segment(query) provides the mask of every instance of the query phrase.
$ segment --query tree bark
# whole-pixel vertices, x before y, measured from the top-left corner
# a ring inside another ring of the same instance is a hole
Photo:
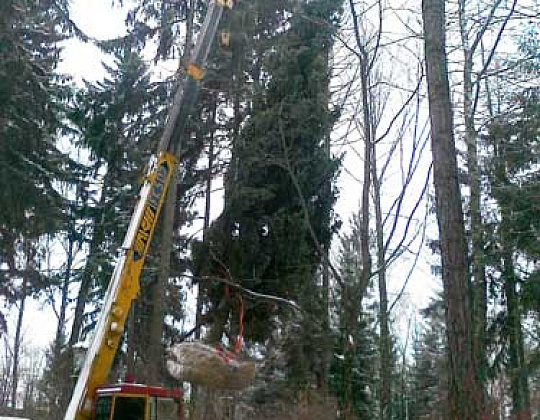
[[[73,237],[72,225],[70,220],[68,236],[68,243],[66,269],[61,290],[60,309],[59,311],[57,329],[53,349],[55,362],[59,362],[62,357],[62,349],[65,344],[66,322],[66,316],[67,312],[69,287],[71,280],[74,254],[74,245],[75,241]],[[58,389],[57,391],[60,396],[58,402],[58,413],[63,413],[69,403],[70,389],[71,385],[69,380],[64,380],[65,376],[70,377],[72,368],[68,355],[68,359],[56,365],[58,370]]]
[[[362,60],[361,64],[362,98],[363,119],[364,133],[364,164],[363,185],[361,207],[360,243],[361,247],[362,264],[361,283],[363,289],[366,290],[369,285],[371,274],[371,263],[369,233],[370,210],[369,205],[369,198],[371,186],[371,167],[372,145],[371,118],[369,96],[369,79],[368,58],[366,54]]]
[[[440,238],[440,244],[445,306],[446,326],[448,339],[449,375],[449,397],[448,418],[454,420],[479,420],[482,416],[482,399],[480,382],[474,361],[472,345],[471,316],[468,289],[469,280],[466,242],[459,186],[455,144],[453,134],[452,107],[450,97],[445,39],[445,0],[423,0],[422,7],[429,106],[436,206]]]
[[[507,370],[510,381],[510,386],[512,402],[512,418],[516,420],[531,420],[531,407],[527,368],[525,358],[523,333],[519,300],[517,289],[518,278],[515,271],[514,259],[515,241],[510,230],[512,215],[508,207],[500,202],[501,216],[500,226],[501,232],[501,268],[507,312],[506,326],[508,333],[508,344],[509,362]],[[508,178],[506,164],[504,157],[507,152],[503,144],[496,144],[495,151],[496,165],[494,174],[499,186],[507,186],[511,184]]]
[[[487,297],[487,288],[485,268],[483,228],[481,213],[481,178],[478,160],[478,138],[474,123],[475,113],[473,106],[473,55],[475,51],[471,47],[464,14],[465,2],[461,0],[459,4],[459,14],[460,28],[464,58],[463,65],[463,110],[465,126],[465,139],[467,147],[467,158],[468,180],[470,191],[469,211],[471,235],[471,257],[473,278],[471,283],[472,309],[472,317],[471,322],[474,327],[473,342],[474,359],[479,371],[482,390],[482,400],[485,405],[485,382],[487,378],[486,337]]]
[[[159,266],[156,281],[149,289],[151,311],[150,316],[148,337],[149,335],[148,359],[147,364],[152,367],[148,370],[146,380],[150,383],[158,384],[161,382],[163,362],[163,325],[165,313],[165,288],[170,276],[171,256],[173,244],[173,232],[174,228],[176,204],[178,197],[178,191],[177,187],[178,177],[174,176],[170,184],[163,210],[163,217],[161,227],[159,253]],[[193,38],[194,0],[190,0],[187,12],[185,46],[180,62],[181,68],[187,68],[191,54]],[[177,149],[177,158],[181,159],[180,154],[183,150]]]
[[[68,243],[66,269],[62,285],[61,292],[59,313],[54,345],[54,355],[55,359],[59,358],[62,347],[65,343],[66,316],[68,300],[69,285],[71,281],[72,268],[73,264],[74,242],[71,221],[70,223],[67,241],[68,239]]]
[[[93,221],[93,227],[94,231],[90,243],[90,247],[82,275],[80,288],[76,303],[70,337],[68,341],[68,350],[71,352],[74,345],[80,340],[83,323],[84,311],[88,298],[92,284],[92,272],[94,261],[100,245],[104,240],[104,227],[102,222],[107,196],[106,192],[109,187],[111,176],[109,172],[105,175],[102,192],[98,205],[96,207],[96,214]]]
[[[173,235],[177,197],[177,178],[175,173],[171,181],[164,205],[160,236],[158,275],[155,282],[149,287],[150,303],[149,328],[148,335],[149,339],[148,346],[148,353],[146,381],[150,384],[159,385],[161,382],[164,363],[163,350],[163,325],[165,313],[165,289],[170,276],[171,257],[173,241]]]
[[[25,303],[27,295],[27,279],[23,277],[21,292],[19,309],[16,326],[14,344],[13,351],[12,382],[11,405],[13,409],[17,408],[17,391],[19,379],[19,361],[21,344],[22,326],[25,307]]]
[[[384,238],[381,202],[381,186],[377,173],[376,150],[374,145],[373,149],[372,168],[372,177],[374,197],[375,217],[375,223],[377,250],[377,271],[379,294],[379,306],[380,338],[379,342],[380,350],[380,378],[381,382],[380,399],[380,409],[379,416],[380,420],[392,419],[391,403],[391,343],[389,330],[388,311],[388,302],[386,278],[386,268]]]
[[[521,322],[521,312],[519,306],[519,300],[516,289],[517,281],[514,271],[514,266],[512,254],[508,249],[505,248],[503,258],[503,276],[505,289],[507,312],[507,323],[509,344],[509,364],[508,368],[512,397],[512,410],[513,418],[517,420],[531,420],[530,396],[524,351],[523,333]]]
[[[325,257],[322,262],[322,288],[321,292],[322,320],[322,327],[323,339],[320,343],[321,347],[320,376],[318,386],[325,394],[328,390],[328,381],[329,373],[332,357],[332,342],[326,338],[332,336],[330,324],[330,269],[329,265],[330,257],[330,244],[324,246]],[[331,159],[330,140],[330,136],[325,137],[325,151],[329,160]],[[325,185],[325,196],[331,193],[331,181],[329,180]]]
[[[215,131],[213,126],[210,133],[208,156],[208,165],[205,182],[205,209],[203,223],[203,235],[202,237],[203,243],[206,239],[206,235],[209,225],[210,227],[211,205],[211,196],[212,182],[214,167],[214,135]],[[197,296],[196,309],[196,325],[200,325],[201,321],[203,305],[203,297],[202,297],[199,284],[199,291]],[[212,113],[211,120],[213,125],[215,124],[217,105],[215,102]],[[195,333],[195,339],[201,339],[201,328],[198,328]]]
[[[361,87],[362,113],[362,122],[364,146],[364,151],[363,182],[361,204],[359,234],[362,262],[362,268],[360,284],[364,290],[368,288],[371,275],[371,264],[369,234],[369,222],[370,218],[369,205],[369,198],[371,186],[371,162],[373,138],[371,118],[372,117],[369,97],[370,91],[370,70],[369,55],[361,38],[359,20],[355,7],[354,2],[351,0],[349,2],[353,22],[355,39],[359,52]],[[361,305],[361,301],[357,303]]]

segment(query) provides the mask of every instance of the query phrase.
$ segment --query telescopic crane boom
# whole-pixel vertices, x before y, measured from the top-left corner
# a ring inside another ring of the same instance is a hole
[[[183,133],[195,102],[201,81],[204,75],[207,58],[218,28],[224,9],[232,7],[232,0],[210,0],[206,16],[191,59],[187,68],[185,80],[180,86],[176,94],[155,156],[151,158],[143,185],[122,246],[122,250],[106,293],[101,314],[65,416],[63,420],[88,420],[93,419],[97,390],[106,383],[133,300],[137,297],[140,289],[140,277],[149,248],[172,177],[177,153],[181,150]],[[109,414],[105,418],[115,419],[120,417]],[[145,419],[148,414],[144,414],[140,419]],[[143,410],[148,413],[148,409]]]

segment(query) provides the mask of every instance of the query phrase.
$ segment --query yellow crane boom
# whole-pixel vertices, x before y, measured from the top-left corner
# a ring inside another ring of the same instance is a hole
[[[173,174],[177,154],[181,149],[182,136],[197,95],[200,83],[204,75],[204,67],[224,9],[232,7],[232,0],[210,0],[206,16],[187,70],[186,78],[179,88],[167,117],[167,121],[155,156],[151,158],[148,171],[140,192],[139,199],[129,225],[122,247],[121,253],[107,290],[101,314],[65,416],[63,420],[91,420],[96,389],[106,383],[133,300],[138,296],[140,288],[139,280],[149,248]]]

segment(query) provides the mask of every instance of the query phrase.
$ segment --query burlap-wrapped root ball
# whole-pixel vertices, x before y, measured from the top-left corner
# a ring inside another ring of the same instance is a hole
[[[242,361],[238,360],[234,355],[229,352],[223,351],[199,342],[183,342],[172,347],[169,351],[169,358],[167,361],[167,367],[169,372],[174,378],[184,381],[214,389],[229,390],[238,390],[243,389],[250,385],[254,377],[255,371],[255,363]]]

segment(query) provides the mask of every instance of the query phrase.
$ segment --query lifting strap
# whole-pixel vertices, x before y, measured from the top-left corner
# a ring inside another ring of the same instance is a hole
[[[216,345],[216,350],[219,355],[228,363],[231,359],[236,357],[240,352],[242,348],[243,343],[244,323],[244,318],[245,310],[244,301],[241,294],[238,295],[239,307],[239,331],[233,348],[233,352],[229,352],[224,349],[220,344]],[[225,285],[224,293],[225,297],[229,300],[231,296],[229,285]]]

